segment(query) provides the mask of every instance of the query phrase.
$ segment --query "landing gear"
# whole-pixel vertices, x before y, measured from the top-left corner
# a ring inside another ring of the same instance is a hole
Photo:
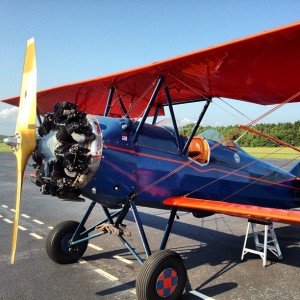
[[[70,242],[75,232],[78,227],[79,223],[75,221],[66,221],[57,225],[49,234],[46,241],[46,250],[48,255],[50,259],[57,263],[62,264],[66,264],[76,262],[83,255],[87,248],[88,240],[82,242],[72,246],[71,247]],[[89,234],[85,233],[86,234],[80,235],[80,239],[87,238]],[[86,231],[83,226],[78,234]]]
[[[178,299],[182,294],[186,284],[187,278],[187,272],[182,259],[176,252],[168,250],[162,250],[153,254],[146,260],[139,273],[136,282],[136,289],[138,300],[161,300],[159,299],[172,300]]]
[[[187,271],[183,261],[179,254],[170,250],[165,250],[175,219],[177,211],[176,207],[172,209],[158,251],[152,254],[150,249],[140,216],[135,203],[131,199],[127,199],[121,210],[111,213],[107,207],[102,206],[106,218],[86,230],[84,226],[97,202],[92,202],[89,207],[80,223],[73,221],[66,221],[59,224],[51,231],[47,239],[46,246],[47,253],[50,259],[59,264],[65,264],[75,262],[83,255],[87,247],[89,240],[107,234],[115,234],[124,245],[142,266],[136,281],[137,300],[175,300],[180,299],[185,287],[187,279]],[[134,217],[147,259],[144,261],[125,238],[132,235],[123,223],[122,223],[130,208]]]

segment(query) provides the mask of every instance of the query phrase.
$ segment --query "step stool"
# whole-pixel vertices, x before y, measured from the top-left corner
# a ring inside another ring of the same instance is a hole
[[[283,258],[279,245],[272,222],[262,222],[254,220],[248,220],[248,224],[245,239],[242,253],[241,260],[243,260],[245,253],[252,253],[258,255],[262,258],[264,267],[266,266],[267,250],[271,251],[275,255],[277,256],[279,260],[282,260]],[[251,225],[255,246],[255,250],[246,247],[248,238],[250,225]],[[256,225],[258,224],[264,225],[264,232],[258,232]],[[259,236],[264,236],[263,244],[259,240]]]

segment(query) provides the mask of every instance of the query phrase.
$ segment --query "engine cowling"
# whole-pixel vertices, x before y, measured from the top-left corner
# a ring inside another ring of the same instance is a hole
[[[59,198],[71,200],[79,197],[83,188],[88,184],[95,174],[99,166],[102,152],[102,135],[100,127],[95,117],[84,112],[77,110],[77,104],[65,102],[54,105],[54,112],[45,115],[42,123],[38,129],[39,136],[37,140],[37,145],[32,157],[35,162],[34,166],[36,169],[36,178],[35,182],[40,188],[41,193],[59,197]]]

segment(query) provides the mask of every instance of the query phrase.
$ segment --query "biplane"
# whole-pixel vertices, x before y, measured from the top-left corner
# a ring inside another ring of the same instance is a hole
[[[203,217],[216,213],[221,213],[259,221],[277,221],[290,224],[300,223],[300,212],[292,209],[300,207],[300,163],[296,162],[290,171],[285,171],[253,157],[244,151],[229,137],[225,138],[213,129],[197,135],[197,131],[210,105],[216,98],[223,97],[264,105],[276,105],[269,113],[289,103],[300,101],[300,22],[291,25],[134,69],[85,81],[68,84],[36,92],[36,67],[34,39],[28,41],[20,96],[2,100],[4,102],[19,107],[15,136],[5,140],[12,146],[17,158],[18,175],[16,207],[12,252],[12,264],[15,256],[21,194],[24,171],[28,158],[32,155],[35,171],[34,181],[42,194],[56,196],[63,200],[82,201],[86,198],[92,201],[81,222],[65,221],[59,224],[49,233],[46,243],[46,250],[50,259],[59,264],[75,263],[85,253],[89,240],[98,237],[105,239],[105,234],[115,234],[142,265],[136,281],[137,296],[139,300],[178,299],[185,289],[187,272],[183,261],[179,254],[166,248],[168,240],[177,212],[181,210],[190,212],[196,217]],[[139,206],[143,206],[168,210],[170,214],[158,251],[152,254],[139,212]],[[183,111],[186,103],[195,103],[200,114],[189,137],[180,134],[174,110],[174,105],[181,105]],[[124,224],[128,211],[132,211],[147,258],[145,261],[125,239],[132,233]],[[96,204],[102,206],[106,218],[90,228],[84,226]],[[157,122],[158,118],[164,115],[169,110],[172,126],[164,126]],[[241,127],[238,131],[247,130],[254,132],[252,125],[263,118],[266,114]],[[263,135],[282,145],[293,147],[272,137]]]

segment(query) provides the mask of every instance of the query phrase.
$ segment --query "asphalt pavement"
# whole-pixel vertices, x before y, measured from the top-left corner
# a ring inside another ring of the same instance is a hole
[[[53,226],[65,220],[80,220],[90,203],[87,199],[85,203],[64,202],[54,197],[41,195],[38,188],[30,182],[29,175],[34,169],[27,167],[25,175],[21,208],[20,225],[15,264],[10,266],[11,241],[14,213],[16,184],[15,157],[9,153],[0,153],[0,299],[74,299],[107,299],[111,300],[124,299],[136,299],[135,288],[135,278],[141,266],[124,247],[116,237],[108,235],[91,240],[87,250],[79,262],[67,265],[60,265],[51,261],[46,254],[45,243],[48,234]],[[179,219],[175,224],[167,248],[177,251],[183,258],[187,267],[189,280],[183,300],[211,299],[300,299],[299,277],[300,263],[300,227],[274,223],[275,230],[284,259],[280,261],[272,253],[268,253],[267,266],[263,267],[261,258],[253,254],[247,254],[242,262],[241,257],[247,224],[247,220],[218,214],[202,219],[196,219],[191,214],[179,213]],[[143,224],[152,250],[157,250],[169,215],[166,211],[147,208],[139,208]],[[129,214],[125,223],[133,235],[128,240],[139,254],[144,257],[143,250],[133,217]],[[104,215],[100,206],[95,208],[88,225],[96,224]]]

